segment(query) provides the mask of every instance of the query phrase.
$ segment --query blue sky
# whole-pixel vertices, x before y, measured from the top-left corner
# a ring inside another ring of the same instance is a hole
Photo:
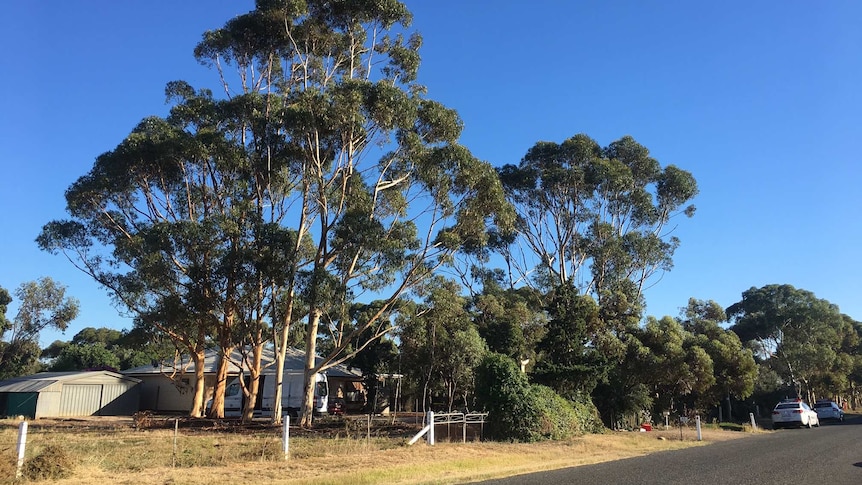
[[[662,165],[673,164],[692,172],[700,185],[695,218],[680,220],[675,233],[681,240],[673,270],[647,292],[648,315],[676,315],[689,298],[712,299],[725,307],[739,300],[743,290],[772,283],[795,285],[834,303],[854,319],[862,320],[859,244],[862,228],[858,142],[862,141],[862,28],[862,3],[851,1],[808,2],[572,1],[407,1],[417,30],[424,36],[420,81],[428,87],[428,96],[458,110],[466,127],[461,141],[479,157],[497,165],[516,163],[538,140],[559,141],[584,132],[603,145],[628,134],[647,146]],[[41,341],[68,340],[84,326],[130,328],[131,320],[119,314],[103,291],[62,257],[41,252],[33,242],[44,223],[65,217],[64,189],[90,169],[96,156],[115,147],[143,117],[166,114],[163,90],[166,82],[183,78],[198,87],[217,87],[217,76],[196,62],[191,52],[203,32],[253,8],[253,1],[173,1],[125,2],[92,0],[75,2],[10,2],[0,18],[4,71],[0,78],[0,162],[0,227],[4,233],[0,262],[0,285],[12,291],[22,283],[47,275],[68,286],[68,293],[81,301],[81,314],[64,335],[45,331]],[[14,302],[6,316],[15,316]]]

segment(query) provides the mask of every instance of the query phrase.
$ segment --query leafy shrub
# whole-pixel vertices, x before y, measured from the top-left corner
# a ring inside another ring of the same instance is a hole
[[[575,402],[565,399],[548,387],[539,385],[531,385],[512,359],[501,354],[490,354],[477,369],[477,379],[476,392],[477,400],[489,413],[488,433],[494,439],[519,441],[556,440],[565,439],[589,432],[599,432],[604,429],[594,406],[589,401]]]
[[[22,472],[23,476],[30,480],[41,480],[65,478],[71,476],[74,466],[74,462],[65,450],[55,445],[48,445],[37,455],[25,462]]]
[[[578,433],[578,421],[577,414],[571,402],[560,396],[549,387],[541,385],[532,385],[531,392],[532,405],[536,407],[537,413],[537,425],[533,432],[535,439],[545,439],[558,440],[570,438]]]
[[[491,438],[500,440],[533,441],[533,427],[537,420],[535,407],[531,406],[532,402],[529,382],[512,359],[504,355],[493,353],[485,357],[476,371],[476,393],[477,403],[489,413],[487,431]]]

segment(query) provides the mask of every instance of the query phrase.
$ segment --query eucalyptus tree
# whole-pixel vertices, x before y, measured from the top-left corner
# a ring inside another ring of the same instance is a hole
[[[417,83],[421,37],[407,32],[412,16],[400,1],[258,1],[254,11],[231,20],[221,29],[207,33],[196,53],[216,66],[231,64],[246,72],[266,73],[267,92],[279,97],[279,143],[283,142],[285,163],[298,179],[293,191],[294,219],[288,226],[296,230],[299,239],[312,238],[315,249],[309,263],[297,268],[297,277],[302,277],[304,303],[308,306],[306,340],[306,394],[302,423],[307,426],[311,420],[313,375],[345,360],[392,329],[378,324],[405,293],[450,260],[459,249],[476,250],[487,243],[487,225],[505,226],[512,219],[494,170],[457,143],[463,124],[454,111],[424,97],[425,89]],[[371,294],[384,295],[379,311],[359,325],[347,325],[343,310],[331,316],[339,301],[353,301]],[[315,362],[320,327],[331,327],[332,347],[320,361]],[[377,327],[380,332],[364,332]]]
[[[713,361],[707,352],[697,344],[691,333],[686,331],[680,321],[668,316],[658,319],[648,317],[641,340],[650,351],[644,364],[642,374],[655,391],[657,399],[655,404],[664,409],[676,409],[675,402],[683,402],[684,408],[680,412],[687,411],[693,396],[701,395],[709,391],[716,381]]]
[[[306,308],[306,394],[302,424],[311,424],[313,375],[343,361],[389,331],[388,315],[403,295],[463,249],[479,253],[488,240],[487,226],[505,228],[514,219],[494,170],[456,142],[463,124],[454,111],[425,98],[425,89],[416,83],[421,36],[406,32],[412,17],[401,2],[259,0],[255,9],[204,35],[194,54],[199,61],[216,69],[221,95],[179,81],[168,84],[167,93],[173,104],[168,118],[146,118],[116,149],[99,157],[91,171],[71,186],[66,195],[71,220],[48,223],[38,241],[45,250],[61,252],[105,287],[145,325],[155,326],[187,348],[201,370],[204,347],[217,343],[226,357],[233,346],[247,342],[259,349],[263,333],[271,331],[282,358],[291,324],[300,320],[295,305]],[[345,317],[350,303],[373,295],[383,302],[376,313],[359,325]],[[318,332],[328,326],[332,344],[326,356],[316,362]],[[221,360],[212,410],[219,416],[226,364]],[[202,404],[202,375],[198,375],[193,414],[199,416]]]
[[[424,288],[425,297],[421,303],[407,304],[400,313],[398,335],[403,366],[408,377],[420,385],[422,397],[422,410],[427,410],[432,403],[432,397],[435,392],[445,392],[448,409],[453,409],[456,397],[461,397],[465,406],[469,406],[468,395],[472,392],[474,371],[486,354],[487,346],[480,336],[467,309],[469,300],[459,295],[460,287],[452,281],[437,277]]]
[[[731,329],[779,374],[784,378],[785,383],[794,387],[798,397],[806,393],[809,400],[815,397],[815,379],[825,369],[832,369],[840,364],[839,352],[843,340],[842,330],[845,326],[845,322],[837,306],[825,300],[817,298],[812,292],[796,288],[790,285],[778,285],[774,284],[758,288],[753,287],[742,293],[742,300],[730,306],[727,310],[728,315],[734,323]]]
[[[44,250],[64,253],[74,264],[104,286],[143,326],[155,327],[189,351],[195,363],[196,381],[191,416],[199,416],[203,410],[204,349],[215,342],[226,355],[235,344],[233,332],[240,322],[242,301],[263,298],[268,285],[261,284],[260,271],[246,255],[261,244],[264,223],[261,216],[266,182],[253,146],[247,139],[250,126],[256,118],[254,101],[246,98],[216,100],[208,90],[196,91],[185,82],[170,82],[165,91],[173,105],[167,118],[150,117],[143,120],[117,148],[98,157],[91,171],[77,180],[66,192],[67,209],[72,219],[48,223],[37,240]],[[227,361],[219,359],[213,408],[216,417],[222,414]]]
[[[507,165],[498,170],[507,195],[517,210],[517,244],[509,245],[505,253],[507,264],[524,282],[546,288],[572,284],[584,294],[594,294],[601,305],[607,292],[619,289],[621,280],[634,282],[632,298],[639,298],[647,282],[658,272],[672,268],[672,256],[680,241],[672,234],[671,219],[678,214],[693,216],[694,205],[686,205],[698,192],[696,181],[690,173],[672,165],[662,168],[645,148],[628,135],[603,148],[585,134],[578,134],[560,144],[552,142],[539,142],[530,149],[518,165]]]
[[[692,335],[693,345],[703,349],[711,359],[715,381],[713,386],[699,393],[694,404],[701,409],[718,404],[726,398],[728,406],[728,417],[732,416],[731,398],[742,400],[748,398],[753,392],[758,373],[757,365],[751,350],[745,347],[735,333],[719,325],[727,320],[724,309],[714,301],[704,301],[691,298],[679,319],[684,329]]]
[[[75,298],[66,295],[66,287],[46,276],[35,281],[22,283],[14,292],[19,303],[18,310],[14,318],[10,321],[5,318],[6,307],[12,300],[7,291],[0,287],[0,309],[3,315],[0,328],[0,379],[13,377],[38,371],[41,351],[38,340],[40,332],[46,328],[54,328],[58,330],[65,330],[70,322],[78,316],[79,304]]]

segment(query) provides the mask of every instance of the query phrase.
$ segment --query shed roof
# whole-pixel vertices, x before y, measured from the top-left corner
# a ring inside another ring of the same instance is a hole
[[[64,383],[71,382],[98,374],[123,380],[129,380],[135,382],[140,382],[140,380],[129,376],[109,371],[101,370],[97,371],[54,372],[45,372],[27,376],[22,376],[2,381],[0,381],[0,393],[15,393],[38,392],[45,390],[58,383]]]
[[[122,371],[126,375],[143,375],[180,373],[193,374],[195,370],[195,363],[188,354],[183,354],[173,361],[163,361]],[[248,372],[251,357],[250,352],[245,352],[241,349],[234,349],[231,353],[228,368],[228,374],[238,374],[241,370]],[[288,348],[286,355],[284,367],[285,371],[300,371],[304,369],[305,359],[305,352],[295,348]],[[362,377],[361,373],[341,364],[328,369],[326,373],[328,377],[358,379]],[[209,374],[215,374],[220,351],[217,347],[205,350],[204,373]],[[263,350],[262,360],[263,374],[275,374],[275,353],[270,347]],[[321,362],[322,358],[318,356],[317,363]]]

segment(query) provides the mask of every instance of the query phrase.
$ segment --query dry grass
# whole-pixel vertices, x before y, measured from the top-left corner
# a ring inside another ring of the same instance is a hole
[[[172,429],[136,431],[129,426],[103,427],[55,426],[37,420],[31,425],[27,453],[28,459],[48,447],[61,448],[76,461],[72,477],[51,481],[60,485],[103,483],[139,485],[148,484],[210,484],[224,481],[226,476],[233,482],[288,484],[374,484],[457,483],[606,461],[744,437],[751,434],[716,430],[704,430],[704,441],[697,442],[694,430],[684,429],[681,440],[679,430],[632,433],[625,432],[589,435],[565,442],[529,444],[495,443],[441,443],[433,447],[422,444],[406,447],[404,437],[373,437],[368,441],[351,432],[328,433],[327,437],[299,436],[291,438],[290,458],[283,462],[278,429],[253,430],[242,433],[207,430],[181,429],[177,437],[177,450],[174,454],[174,434]],[[17,429],[13,422],[0,422],[0,453],[16,440]]]

